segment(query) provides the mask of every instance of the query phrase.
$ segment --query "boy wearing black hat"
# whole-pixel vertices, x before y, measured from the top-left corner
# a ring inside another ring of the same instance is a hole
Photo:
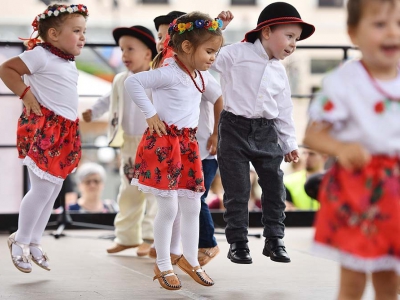
[[[224,218],[227,223],[225,234],[230,247],[228,257],[233,263],[250,264],[252,260],[247,243],[248,225],[248,205],[250,189],[249,162],[253,164],[259,178],[259,183],[262,189],[262,222],[264,226],[263,235],[266,239],[263,254],[275,262],[291,262],[283,244],[284,228],[285,192],[283,182],[283,171],[279,168],[284,156],[286,162],[296,161],[298,157],[297,145],[293,120],[291,94],[288,79],[283,65],[279,62],[295,51],[297,41],[307,38],[314,33],[314,26],[303,22],[298,12],[292,5],[282,2],[276,2],[267,6],[260,14],[257,27],[246,34],[243,42],[223,47],[211,68],[220,73],[224,100],[224,109],[221,114],[219,126],[218,160],[224,192],[224,204],[226,208]],[[221,12],[219,16],[226,26],[234,16],[228,11]]]
[[[148,255],[153,239],[153,222],[157,209],[155,198],[150,194],[144,195],[136,186],[130,185],[133,174],[133,164],[136,154],[137,147],[147,126],[144,115],[131,99],[124,91],[124,81],[131,74],[149,70],[151,61],[157,55],[155,38],[149,28],[137,25],[130,27],[121,27],[114,29],[113,36],[117,45],[122,49],[122,60],[128,70],[116,75],[113,81],[111,92],[98,99],[91,109],[87,110],[83,113],[83,119],[87,122],[97,119],[108,111],[109,115],[108,138],[110,146],[121,147],[121,159],[120,168],[121,184],[117,199],[119,207],[119,211],[114,221],[116,238],[112,247],[107,249],[107,253],[116,253],[129,248],[139,247],[137,251],[138,256]],[[148,94],[151,99],[150,90]]]
[[[201,266],[205,265],[219,253],[219,248],[216,240],[214,236],[214,225],[208,205],[205,201],[209,190],[218,168],[218,164],[215,156],[217,139],[217,128],[213,125],[218,124],[219,116],[223,106],[222,95],[219,85],[211,74],[207,72],[208,82],[218,87],[211,100],[203,95],[200,105],[200,113],[198,129],[196,136],[198,141],[204,176],[205,192],[201,197],[200,226],[198,250],[198,260]],[[165,15],[158,16],[154,20],[155,26],[158,33],[158,39],[156,47],[158,52],[162,52],[164,42],[168,33],[169,26],[171,22],[186,13],[178,11],[172,11]],[[180,224],[175,220],[173,228],[173,239],[171,242],[171,257],[180,253],[180,242],[179,238]],[[150,252],[150,256],[156,258],[155,250],[153,247]]]

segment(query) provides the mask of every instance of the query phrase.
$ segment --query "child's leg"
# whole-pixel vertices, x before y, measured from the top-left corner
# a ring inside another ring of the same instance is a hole
[[[341,266],[340,284],[340,288],[338,298],[338,300],[360,300],[363,294],[365,288],[366,282],[366,274],[364,273],[358,272],[342,267]]]
[[[15,239],[18,242],[24,244],[30,244],[32,239],[33,234],[36,225],[41,226],[44,221],[40,219],[42,218],[46,219],[44,215],[44,210],[49,210],[50,202],[52,206],[55,199],[54,195],[60,191],[61,186],[36,176],[30,169],[28,169],[31,186],[31,188],[24,197],[21,203],[19,215],[18,228]],[[46,211],[47,217],[46,222],[48,221],[49,215]],[[40,232],[41,235],[44,232]]]
[[[177,214],[178,210],[178,199],[171,197],[166,197],[156,196],[158,207],[158,211],[154,221],[154,242],[157,254],[156,262],[158,267],[161,272],[172,270],[172,266],[170,256],[170,248],[173,224]]]
[[[372,274],[372,281],[374,286],[376,298],[378,300],[394,300],[398,299],[397,296],[398,282],[398,278],[397,274],[393,271],[384,271],[380,272],[376,272]]]
[[[178,204],[178,211],[175,219],[173,225],[172,232],[170,249],[170,253],[176,255],[180,255],[182,254],[181,245],[181,229],[180,231],[181,225],[181,212]]]
[[[179,196],[179,207],[181,211],[181,236],[184,256],[192,267],[199,266],[198,257],[197,258],[198,250],[199,226],[199,215],[201,204],[199,197],[191,198],[185,196]]]

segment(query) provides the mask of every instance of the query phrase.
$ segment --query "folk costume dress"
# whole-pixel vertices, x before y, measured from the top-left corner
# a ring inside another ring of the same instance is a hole
[[[314,99],[310,109],[311,120],[324,121],[334,125],[330,135],[343,142],[358,142],[371,153],[372,159],[363,169],[352,171],[346,170],[338,164],[334,165],[326,174],[322,182],[319,197],[321,208],[317,215],[315,224],[316,228],[314,249],[316,253],[339,261],[343,267],[360,272],[372,272],[392,270],[400,274],[400,122],[400,74],[396,79],[389,81],[380,81],[372,78],[360,61],[351,61],[329,74],[324,81],[322,92]]]
[[[32,92],[41,106],[42,117],[32,112],[27,117],[25,107],[18,121],[17,138],[17,147],[19,155],[25,165],[41,178],[57,184],[62,184],[67,175],[74,171],[78,164],[81,157],[81,142],[79,133],[78,106],[78,94],[77,89],[78,73],[73,56],[64,54],[58,49],[47,43],[37,45],[34,49],[23,52],[19,56],[28,68],[31,75],[24,75],[24,82],[31,87]],[[64,79],[58,82],[59,77]]]
[[[200,198],[204,191],[204,185],[200,154],[196,136],[197,127],[199,119],[201,94],[188,74],[180,68],[174,58],[169,58],[164,61],[164,67],[148,72],[142,72],[128,77],[125,82],[125,86],[128,93],[148,119],[157,113],[160,118],[166,125],[168,134],[160,137],[155,133],[150,132],[147,127],[138,148],[135,163],[134,177],[131,184],[136,185],[145,192],[150,192],[158,196],[173,197],[177,195],[184,195],[190,198]],[[196,71],[197,75],[194,79],[198,87],[207,87],[208,80],[206,76],[200,76],[200,72]],[[149,100],[144,91],[147,87],[152,89],[153,103]],[[204,94],[209,93],[215,94],[214,90],[206,88]]]

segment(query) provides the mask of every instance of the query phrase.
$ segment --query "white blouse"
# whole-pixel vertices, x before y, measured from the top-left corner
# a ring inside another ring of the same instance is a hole
[[[342,66],[330,73],[324,80],[321,92],[314,98],[310,108],[310,116],[312,120],[319,121],[324,121],[334,124],[330,134],[337,139],[344,142],[357,142],[361,144],[373,154],[400,155],[400,102],[391,101],[384,96],[373,84],[371,79],[362,65],[359,61],[355,60],[346,63]],[[400,71],[398,77],[389,81],[377,81],[381,88],[390,96],[400,99]]]
[[[298,148],[296,140],[295,129],[292,114],[293,106],[291,98],[291,92],[286,72],[284,66],[276,58],[270,59],[267,54],[260,41],[258,40],[253,43],[245,42],[241,42],[222,47],[216,59],[211,68],[221,74],[221,84],[224,101],[224,109],[234,114],[249,118],[259,118],[274,119],[284,155]]]
[[[197,89],[189,75],[179,67],[173,58],[169,58],[164,61],[164,66],[155,70],[137,73],[130,76],[125,80],[125,87],[132,100],[136,103],[145,115],[146,119],[152,117],[157,113],[161,120],[170,125],[174,124],[179,128],[193,128],[198,126],[200,107],[200,102],[202,95]],[[214,94],[213,88],[208,89],[208,77],[202,72],[205,87],[207,87],[203,95],[207,96],[209,93]],[[152,89],[153,104],[148,98],[145,91],[148,87]],[[203,87],[200,76],[196,76],[195,81],[200,89]]]

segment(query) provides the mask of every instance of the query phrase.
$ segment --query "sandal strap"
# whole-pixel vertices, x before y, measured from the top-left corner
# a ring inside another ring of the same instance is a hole
[[[163,278],[167,275],[172,273],[173,274],[174,274],[173,270],[169,270],[161,272],[153,277],[153,281],[159,278]]]

